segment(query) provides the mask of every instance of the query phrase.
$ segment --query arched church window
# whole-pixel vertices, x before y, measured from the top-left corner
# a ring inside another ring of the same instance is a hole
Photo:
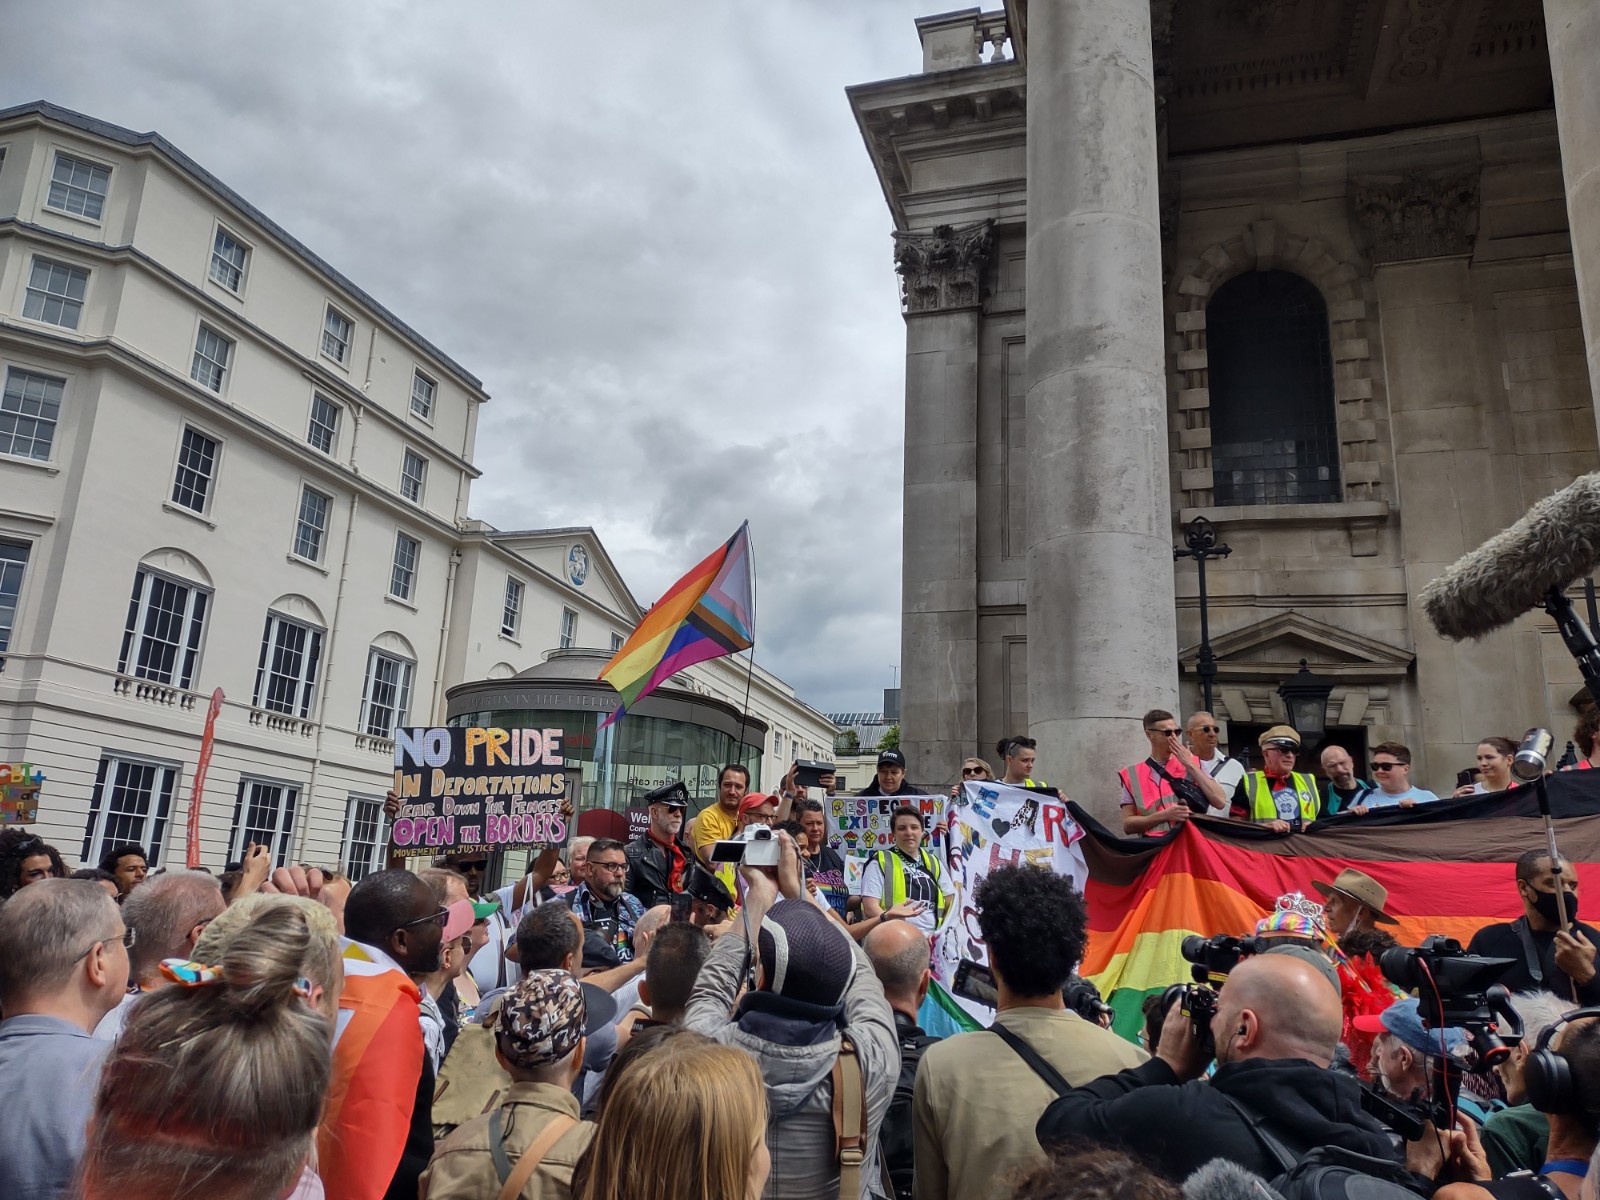
[[[1331,502],[1340,500],[1339,442],[1336,424],[1332,364],[1326,305],[1318,289],[1303,277],[1280,269],[1240,274],[1217,289],[1208,303],[1206,315],[1214,498],[1218,506]]]

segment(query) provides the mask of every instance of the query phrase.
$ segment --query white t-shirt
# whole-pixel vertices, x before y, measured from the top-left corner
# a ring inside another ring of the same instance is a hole
[[[520,980],[521,970],[518,965],[504,960],[504,950],[514,942],[516,929],[523,915],[538,904],[537,893],[531,893],[521,910],[512,911],[516,881],[492,893],[500,904],[499,910],[487,919],[488,941],[473,957],[469,965],[469,970],[482,995],[503,986],[511,986]]]
[[[926,901],[926,908],[921,914],[907,919],[917,928],[930,935],[935,931],[936,923],[934,900],[936,888],[946,896],[954,895],[954,886],[947,866],[941,864],[937,884],[923,869],[920,862],[911,862],[901,857],[906,875],[906,892],[908,900],[920,899]],[[876,854],[867,861],[861,875],[859,888],[854,895],[882,899],[885,892],[884,871]],[[887,852],[899,854],[898,850],[891,849]]]
[[[1244,777],[1246,769],[1244,764],[1236,759],[1227,757],[1216,751],[1210,759],[1197,759],[1203,769],[1220,784],[1230,800],[1237,787]]]
[[[143,997],[142,991],[124,994],[116,1007],[109,1011],[97,1024],[93,1032],[93,1037],[112,1042],[119,1040],[131,1011],[132,1006]]]

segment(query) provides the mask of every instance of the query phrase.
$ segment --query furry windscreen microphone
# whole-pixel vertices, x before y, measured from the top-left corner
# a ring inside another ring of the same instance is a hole
[[[1218,1157],[1191,1174],[1182,1184],[1182,1193],[1186,1200],[1283,1200],[1282,1196],[1263,1179],[1236,1163]]]
[[[1456,562],[1422,591],[1420,599],[1426,615],[1440,635],[1453,640],[1480,638],[1529,611],[1542,608],[1550,589],[1565,586],[1600,567],[1600,472],[1590,473],[1535,505],[1523,518]]]

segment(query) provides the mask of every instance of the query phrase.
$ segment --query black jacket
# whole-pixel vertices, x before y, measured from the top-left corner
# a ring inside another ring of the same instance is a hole
[[[892,793],[883,792],[875,776],[871,783],[854,794],[858,796],[882,796],[886,795],[899,796],[921,795],[929,794],[910,782],[908,778],[903,778],[900,786]]]
[[[1154,1059],[1066,1093],[1047,1108],[1037,1126],[1038,1140],[1048,1150],[1094,1143],[1124,1146],[1172,1180],[1180,1180],[1213,1159],[1224,1158],[1270,1180],[1282,1172],[1281,1165],[1251,1130],[1251,1120],[1224,1097],[1233,1097],[1270,1124],[1269,1129],[1292,1151],[1301,1156],[1316,1146],[1331,1145],[1390,1160],[1395,1157],[1385,1130],[1361,1109],[1359,1080],[1300,1059],[1253,1059],[1220,1066],[1210,1082],[1181,1083],[1165,1061]]]
[[[1512,991],[1545,990],[1555,993],[1563,1000],[1573,999],[1576,1005],[1600,1005],[1600,972],[1587,983],[1575,989],[1571,980],[1555,963],[1555,932],[1531,930],[1524,917],[1513,922],[1489,925],[1479,929],[1467,947],[1467,954],[1510,959],[1511,963],[1496,981]],[[1600,932],[1582,922],[1575,922],[1576,930],[1593,944],[1600,945]],[[1524,930],[1527,934],[1541,977],[1536,978],[1522,936]]]
[[[634,895],[647,909],[668,903],[672,890],[669,885],[671,868],[667,851],[646,833],[624,845],[624,851],[628,866],[625,890]],[[695,860],[692,853],[679,838],[676,844],[685,857],[685,871]]]

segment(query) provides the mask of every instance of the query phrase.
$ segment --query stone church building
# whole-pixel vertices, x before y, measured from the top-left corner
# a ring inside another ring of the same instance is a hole
[[[1306,663],[1331,682],[1327,735],[1359,752],[1390,739],[1413,748],[1415,782],[1447,795],[1481,737],[1550,724],[1562,746],[1587,695],[1550,618],[1534,613],[1478,643],[1447,643],[1429,627],[1416,598],[1427,581],[1556,489],[1598,466],[1595,405],[1600,366],[1600,3],[1578,0],[1008,0],[1001,11],[970,9],[921,19],[922,73],[850,88],[848,96],[892,214],[907,333],[902,742],[917,782],[949,783],[963,758],[1019,732],[1039,739],[1040,774],[1104,815],[1116,811],[1115,770],[1146,756],[1138,718],[1148,707],[1199,708],[1200,610],[1196,562],[1173,557],[1194,517],[1207,517],[1232,555],[1205,563],[1215,710],[1236,753],[1287,714],[1277,688]]]

